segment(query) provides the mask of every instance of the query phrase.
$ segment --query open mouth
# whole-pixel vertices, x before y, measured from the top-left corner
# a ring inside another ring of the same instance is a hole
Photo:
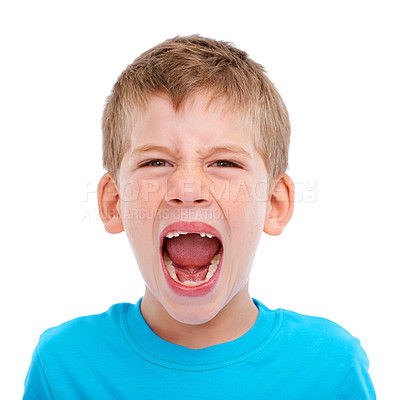
[[[180,285],[190,288],[201,286],[210,281],[217,271],[222,258],[223,248],[222,244],[219,238],[210,233],[204,232],[188,232],[179,230],[171,230],[165,235],[163,239],[161,252],[165,266],[171,278]]]

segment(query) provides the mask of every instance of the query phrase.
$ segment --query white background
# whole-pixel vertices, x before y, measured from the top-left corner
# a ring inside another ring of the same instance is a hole
[[[292,124],[292,137],[288,172],[297,186],[295,210],[291,221],[282,235],[277,237],[263,235],[251,278],[251,295],[272,308],[284,308],[331,319],[359,338],[370,359],[370,371],[379,399],[399,399],[399,294],[399,183],[399,20],[394,1],[181,1],[147,2],[98,1],[18,1],[3,3],[0,10],[1,58],[0,90],[1,102],[1,280],[0,398],[6,399],[22,398],[24,380],[38,336],[47,328],[78,316],[102,312],[115,302],[136,302],[143,293],[144,286],[125,235],[110,235],[105,232],[97,214],[96,186],[102,174],[100,120],[105,99],[121,71],[143,51],[170,37],[195,33],[232,42],[266,67],[270,79],[275,83],[289,110]]]

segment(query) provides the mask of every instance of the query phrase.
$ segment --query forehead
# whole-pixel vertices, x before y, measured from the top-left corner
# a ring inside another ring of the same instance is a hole
[[[136,116],[131,132],[131,148],[149,141],[172,142],[179,147],[192,142],[201,144],[218,141],[233,142],[246,146],[251,153],[254,149],[254,138],[252,126],[245,113],[236,111],[232,104],[223,96],[215,98],[206,93],[202,92],[189,97],[176,109],[168,96],[162,94],[150,96],[145,107]]]

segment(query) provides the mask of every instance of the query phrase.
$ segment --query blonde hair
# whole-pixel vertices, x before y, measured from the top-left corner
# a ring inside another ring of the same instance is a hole
[[[247,53],[236,48],[230,43],[202,37],[197,34],[183,37],[179,36],[165,41],[142,54],[122,72],[106,102],[102,120],[103,142],[103,165],[116,182],[122,159],[130,144],[130,134],[135,117],[145,109],[149,96],[156,94],[167,94],[177,111],[189,96],[201,90],[206,90],[211,93],[210,103],[214,98],[225,96],[230,106],[244,116],[255,133],[255,144],[264,161],[267,170],[269,182],[274,182],[280,173],[286,171],[288,164],[288,153],[290,138],[290,124],[287,110],[279,94],[267,76],[263,67],[249,58]]]

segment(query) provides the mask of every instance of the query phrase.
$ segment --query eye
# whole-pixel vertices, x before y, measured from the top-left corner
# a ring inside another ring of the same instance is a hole
[[[160,159],[153,159],[155,160],[151,160],[141,165],[141,167],[148,166],[153,166],[160,167],[170,165],[167,161]]]
[[[218,160],[211,165],[213,165],[217,164],[218,165],[221,167],[236,167],[240,168],[240,166],[236,163],[231,161],[225,160]]]

